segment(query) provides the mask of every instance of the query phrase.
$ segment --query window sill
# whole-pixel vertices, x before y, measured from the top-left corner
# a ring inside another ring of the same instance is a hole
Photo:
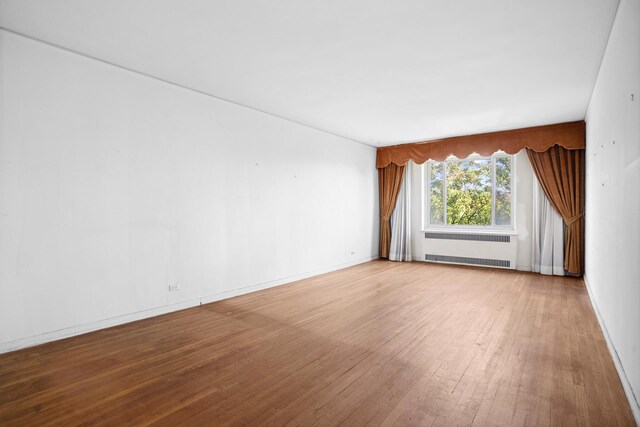
[[[518,235],[517,231],[512,229],[502,229],[492,228],[488,229],[484,228],[473,229],[467,228],[450,228],[442,227],[438,228],[430,227],[422,230],[422,232],[436,232],[441,233],[464,234],[475,234],[498,235]]]

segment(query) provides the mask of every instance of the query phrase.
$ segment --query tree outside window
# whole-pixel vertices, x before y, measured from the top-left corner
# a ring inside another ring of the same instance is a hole
[[[427,167],[427,197],[428,205],[427,224],[431,226],[456,227],[490,227],[503,228],[512,226],[512,207],[513,157],[505,154],[496,154],[490,158],[472,157],[465,159],[448,159],[443,162],[428,162]]]

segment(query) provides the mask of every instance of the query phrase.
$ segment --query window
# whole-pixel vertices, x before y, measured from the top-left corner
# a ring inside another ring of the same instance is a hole
[[[513,156],[499,152],[490,157],[471,156],[466,159],[449,158],[443,162],[428,161],[425,165],[425,224],[427,228],[513,229],[513,178],[514,174]]]

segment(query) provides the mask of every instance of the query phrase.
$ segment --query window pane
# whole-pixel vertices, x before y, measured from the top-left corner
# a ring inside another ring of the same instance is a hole
[[[496,157],[496,173],[495,210],[496,208],[495,217],[496,225],[511,225],[511,157]]]
[[[444,224],[443,190],[443,163],[431,163],[430,174],[430,224]]]
[[[491,225],[492,192],[491,187],[491,159],[478,159],[450,162],[446,162],[447,172],[447,225]]]

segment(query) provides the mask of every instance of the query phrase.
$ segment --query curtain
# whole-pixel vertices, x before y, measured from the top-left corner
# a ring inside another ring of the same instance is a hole
[[[584,149],[569,150],[556,145],[543,152],[537,152],[527,148],[527,153],[535,174],[542,189],[551,204],[562,217],[566,225],[565,232],[565,240],[564,269],[575,275],[582,275],[584,268],[584,223],[583,219],[584,209]]]
[[[533,248],[532,261],[533,271],[546,275],[564,275],[563,256],[564,245],[563,242],[563,222],[562,218],[555,210],[545,195],[537,181],[533,181],[533,231],[532,236]]]
[[[401,185],[398,195],[395,208],[391,217],[391,235],[389,259],[395,261],[412,261],[411,244],[411,163],[407,163]]]
[[[381,258],[389,258],[389,253],[391,236],[390,217],[395,207],[397,198],[402,181],[403,174],[405,166],[400,166],[393,164],[389,164],[388,166],[378,169],[379,185],[379,205],[380,225],[379,252]]]
[[[420,165],[430,159],[439,162],[452,155],[462,159],[467,157],[474,152],[487,157],[500,150],[510,154],[515,154],[525,148],[530,148],[538,152],[542,152],[555,145],[559,145],[571,150],[585,148],[585,121],[572,122],[480,134],[461,136],[415,143],[377,148],[376,168],[382,168],[391,163],[398,165],[404,165],[410,160]]]

